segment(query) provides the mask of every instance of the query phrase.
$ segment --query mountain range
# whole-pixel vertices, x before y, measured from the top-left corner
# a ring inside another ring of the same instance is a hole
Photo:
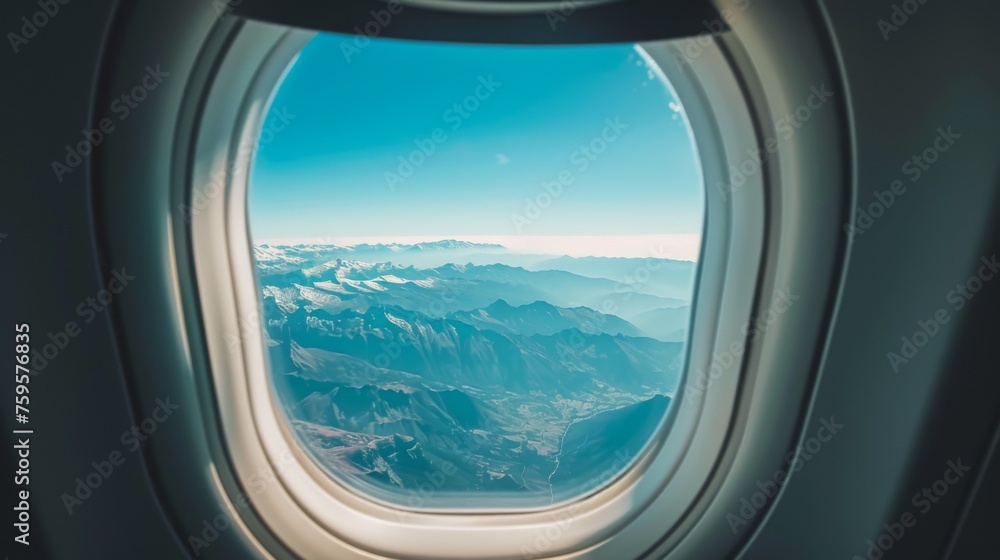
[[[382,260],[361,261],[344,255],[428,254],[458,256],[470,251],[495,253],[497,261],[506,254],[504,248],[449,241],[415,246],[402,245],[254,247],[264,311],[263,327],[275,392],[295,432],[318,463],[336,477],[401,499],[434,471],[452,472],[436,494],[439,498],[484,496],[516,499],[519,505],[542,505],[570,497],[606,481],[599,473],[620,471],[641,452],[667,410],[679,376],[690,297],[679,283],[658,291],[688,298],[648,294],[639,287],[596,275],[601,261],[573,261],[575,270],[532,270],[502,262],[478,264],[449,262],[425,268]],[[685,264],[657,267],[672,272],[680,283]],[[609,259],[617,272],[630,264]]]

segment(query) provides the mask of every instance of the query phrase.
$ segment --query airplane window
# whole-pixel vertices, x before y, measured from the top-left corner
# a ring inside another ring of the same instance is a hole
[[[599,491],[633,464],[656,436],[679,387],[704,214],[702,174],[685,115],[666,78],[640,47],[626,44],[547,47],[443,44],[320,34],[306,46],[275,90],[255,148],[248,209],[273,395],[299,445],[335,480],[368,496],[411,507],[538,507]]]

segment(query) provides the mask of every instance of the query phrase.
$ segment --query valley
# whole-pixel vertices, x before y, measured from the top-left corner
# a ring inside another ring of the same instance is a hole
[[[320,465],[343,481],[401,499],[427,481],[428,473],[446,472],[434,496],[485,497],[515,500],[518,505],[545,505],[592,489],[623,469],[643,448],[665,414],[677,383],[690,301],[671,296],[684,295],[683,269],[688,264],[690,285],[694,264],[668,260],[649,284],[651,293],[621,289],[624,284],[614,273],[605,278],[556,269],[530,270],[507,262],[541,263],[552,257],[506,254],[501,246],[445,241],[411,246],[255,246],[262,300],[264,334],[276,393],[300,441]],[[469,255],[491,255],[492,264],[456,264]],[[609,259],[612,273],[628,269],[625,259]],[[600,271],[599,257],[574,266]],[[604,313],[611,300],[617,313]],[[650,259],[631,259],[642,266]],[[628,318],[638,317],[643,329]]]

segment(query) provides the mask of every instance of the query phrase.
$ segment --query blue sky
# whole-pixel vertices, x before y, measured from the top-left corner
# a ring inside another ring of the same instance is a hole
[[[252,174],[249,207],[253,239],[328,238],[376,239],[531,237],[617,236],[646,238],[700,233],[704,199],[698,167],[683,116],[667,85],[632,45],[549,47],[457,45],[377,39],[347,58],[341,48],[348,37],[320,34],[302,52],[275,94],[270,110],[294,115],[288,125],[258,150]],[[541,184],[558,180],[561,172],[568,180],[557,198],[549,198]],[[525,198],[549,205],[533,214]],[[579,151],[588,145],[605,150],[598,154]],[[401,168],[400,157],[419,164]],[[422,140],[426,153],[420,153],[414,140]]]

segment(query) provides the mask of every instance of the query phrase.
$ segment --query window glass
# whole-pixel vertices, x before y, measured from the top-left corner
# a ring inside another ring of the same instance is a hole
[[[360,38],[324,33],[308,44],[277,88],[255,148],[248,207],[273,393],[301,446],[331,477],[370,496],[413,507],[534,507],[566,500],[600,488],[625,470],[650,442],[673,400],[682,368],[703,216],[703,190],[697,156],[682,109],[661,72],[636,45],[545,47],[444,44]]]

